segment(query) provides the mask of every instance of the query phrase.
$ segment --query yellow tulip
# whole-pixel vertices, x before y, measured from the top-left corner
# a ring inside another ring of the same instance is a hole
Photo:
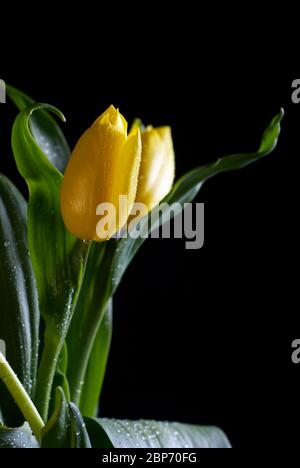
[[[136,198],[135,202],[145,204],[149,212],[163,200],[172,188],[175,176],[175,156],[171,131],[171,127],[162,127],[158,128],[148,127],[142,133],[142,157]]]
[[[137,219],[151,210],[171,191],[175,176],[175,157],[170,127],[153,128],[148,126],[142,133],[136,124],[128,136],[128,124],[118,110],[111,106],[83,135],[78,142],[71,156],[62,185],[61,194],[61,209],[64,222],[68,230],[75,236],[84,240],[93,240],[101,242],[109,239],[122,230],[133,217]],[[134,215],[134,208],[142,204],[144,208]]]
[[[128,126],[126,120],[112,105],[83,135],[78,142],[73,152],[64,177],[61,192],[61,210],[65,225],[70,232],[80,239],[102,241],[111,238],[126,224],[136,197],[141,157],[141,143],[140,130],[135,127],[128,136]],[[98,230],[99,215],[96,208],[103,203],[113,205],[116,210],[116,222],[108,224],[109,228],[102,226],[103,232]],[[127,196],[127,203],[119,209],[119,195]]]

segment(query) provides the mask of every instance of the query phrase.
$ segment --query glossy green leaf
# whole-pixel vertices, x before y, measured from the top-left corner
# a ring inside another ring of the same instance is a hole
[[[91,354],[87,370],[81,395],[79,408],[84,417],[97,417],[99,408],[99,401],[103,385],[106,372],[107,363],[109,355],[112,337],[113,325],[113,302],[111,300],[106,311],[99,330],[97,334]]]
[[[62,389],[58,388],[56,391],[56,403],[54,413],[45,427],[42,434],[42,442],[41,444],[42,448],[91,448],[89,436],[86,427],[86,425],[82,417],[80,412],[73,403],[68,404],[65,397]]]
[[[86,428],[86,425],[78,408],[72,403],[70,402],[69,407],[71,426],[71,448],[84,449],[88,449],[92,448],[88,432]]]
[[[29,425],[26,422],[23,427],[16,429],[11,429],[0,426],[0,449],[36,449],[40,448],[38,443],[36,439],[33,435]]]
[[[62,115],[58,110],[51,106],[43,104],[36,104],[20,113],[16,119],[13,127],[12,142],[13,150],[18,169],[28,184],[30,194],[28,210],[28,227],[29,247],[38,289],[40,308],[41,313],[46,323],[46,329],[44,343],[44,351],[39,371],[36,404],[44,419],[47,420],[48,408],[51,391],[51,386],[54,376],[58,359],[67,333],[81,284],[87,252],[89,245],[71,236],[65,228],[60,211],[60,190],[62,179],[62,175],[52,163],[49,154],[45,155],[31,132],[30,123],[35,112],[42,110],[52,112],[63,119]]]
[[[56,390],[55,407],[53,414],[47,423],[42,433],[42,442],[41,444],[42,448],[66,448],[70,447],[70,417],[69,413],[68,406],[64,393],[62,389],[58,387]]]
[[[177,203],[177,215],[184,209],[184,204],[194,200],[205,181],[221,173],[241,169],[265,157],[275,149],[280,132],[280,123],[283,117],[283,110],[274,118],[263,134],[259,151],[252,153],[244,153],[226,156],[211,164],[197,168],[182,177],[175,185],[172,190],[159,207],[155,208],[151,214],[140,221],[140,231],[142,235],[135,239],[131,237],[120,239],[112,239],[99,247],[94,247],[97,261],[101,264],[98,270],[101,274],[97,280],[96,299],[98,306],[92,307],[81,323],[81,332],[77,340],[76,344],[81,353],[80,361],[73,368],[70,376],[72,395],[76,394],[85,375],[92,347],[98,330],[103,318],[107,304],[116,291],[126,270],[149,234],[175,216],[171,205]],[[166,207],[160,216],[160,211],[163,203],[168,204],[171,208]],[[151,219],[156,221],[151,223]],[[96,254],[98,249],[98,258]]]
[[[0,339],[4,340],[6,347],[7,359],[29,395],[34,397],[38,358],[39,334],[39,315],[38,298],[35,280],[29,255],[26,224],[27,218],[27,205],[23,197],[12,183],[4,176],[0,174],[0,303]],[[1,384],[1,389],[0,393],[3,417],[8,425],[16,425],[23,422],[16,405]]]
[[[151,421],[140,421],[136,422],[130,421],[122,421],[102,419],[103,420],[93,420],[87,419],[86,422],[93,448],[109,448],[109,441],[114,448],[122,449],[135,448],[174,449],[219,448],[231,448],[230,442],[224,433],[220,429],[212,427],[204,427],[174,423],[166,423]]]
[[[89,434],[90,439],[92,448],[97,449],[110,449],[115,448],[113,444],[107,433],[102,426],[101,420],[94,418],[85,418],[86,427]]]
[[[39,109],[32,116],[30,120],[30,130],[38,145],[49,160],[62,174],[64,173],[70,157],[71,151],[61,129],[52,116],[43,110]],[[7,93],[9,97],[21,112],[36,103],[33,99],[22,92],[11,86],[7,85]]]

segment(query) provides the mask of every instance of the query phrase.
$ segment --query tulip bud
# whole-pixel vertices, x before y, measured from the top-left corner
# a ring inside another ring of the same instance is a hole
[[[170,127],[155,128],[149,127],[142,132],[142,157],[136,199],[136,203],[141,203],[147,206],[148,211],[151,211],[154,207],[160,203],[171,190],[174,182],[175,174],[175,156],[171,131]]]
[[[61,192],[61,210],[65,225],[70,232],[80,239],[101,241],[110,239],[126,224],[136,197],[141,157],[141,145],[140,130],[135,127],[129,135],[127,135],[128,126],[126,120],[112,105],[103,115],[98,118],[91,128],[86,131],[78,142],[73,152],[64,177]],[[100,219],[97,210],[100,204],[112,204],[116,209],[115,223],[109,223],[110,228],[100,232],[97,228]],[[127,201],[120,209],[119,196],[127,196]]]

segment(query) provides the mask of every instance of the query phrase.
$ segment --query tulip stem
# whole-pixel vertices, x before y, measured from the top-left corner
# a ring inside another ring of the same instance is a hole
[[[45,423],[48,419],[49,407],[53,382],[58,361],[62,346],[57,340],[53,339],[54,334],[52,333],[46,327],[44,346],[43,352],[39,369],[37,383],[37,390],[36,395],[35,402],[40,413]]]
[[[69,376],[70,383],[71,397],[72,401],[80,408],[80,403],[82,391],[89,362],[95,340],[105,314],[107,307],[107,301],[102,305],[100,314],[91,315],[90,319],[84,324],[82,332],[78,338],[78,348],[80,351],[79,359],[76,364],[76,368],[74,368],[74,372]]]
[[[41,437],[42,430],[44,427],[44,423],[38,411],[15,373],[4,356],[0,350],[0,377],[17,404],[25,419],[29,424],[33,432],[39,441]]]

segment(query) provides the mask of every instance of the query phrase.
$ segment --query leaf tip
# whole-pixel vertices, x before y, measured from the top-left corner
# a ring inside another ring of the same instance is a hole
[[[285,114],[285,112],[284,107],[283,109],[281,106],[280,111],[278,115],[278,122],[281,122]]]
[[[37,110],[39,107],[41,108],[49,111],[56,115],[57,117],[61,119],[61,121],[65,123],[67,119],[66,118],[64,114],[56,107],[49,104],[41,103],[43,104],[38,104],[35,106],[37,107],[33,106],[33,110]]]

